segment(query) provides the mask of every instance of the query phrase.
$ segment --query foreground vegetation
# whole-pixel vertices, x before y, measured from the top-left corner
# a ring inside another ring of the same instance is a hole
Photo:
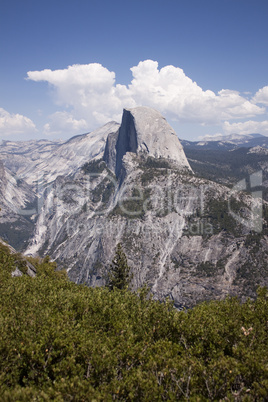
[[[264,400],[268,394],[268,359],[267,330],[268,316],[267,289],[260,289],[257,300],[242,304],[235,298],[201,304],[186,312],[177,312],[170,302],[162,303],[150,299],[145,288],[135,294],[124,288],[90,288],[70,282],[64,273],[55,272],[55,265],[47,258],[42,261],[31,260],[37,271],[35,279],[25,275],[12,278],[11,273],[18,264],[18,256],[10,254],[7,248],[0,246],[0,401],[107,401],[120,400],[124,401],[233,400]]]

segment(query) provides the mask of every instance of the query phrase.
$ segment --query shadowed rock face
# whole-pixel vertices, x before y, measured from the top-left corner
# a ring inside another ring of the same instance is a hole
[[[108,167],[111,171],[115,173],[116,163],[116,146],[119,133],[119,128],[116,132],[112,133],[109,134],[107,138],[104,152],[103,159],[106,163]]]
[[[119,133],[116,145],[116,165],[115,172],[118,177],[121,170],[123,157],[127,152],[137,153],[138,143],[137,133],[135,125],[135,121],[133,115],[130,110],[124,110],[121,126],[119,130]]]
[[[160,113],[155,110],[148,107],[137,107],[132,109],[124,109],[121,126],[117,134],[112,133],[108,138],[104,155],[104,159],[110,169],[114,171],[117,177],[119,176],[122,166],[124,155],[128,152],[150,156],[157,158],[163,158],[168,159],[177,165],[183,168],[191,169],[179,140],[176,134],[170,125],[166,121]]]

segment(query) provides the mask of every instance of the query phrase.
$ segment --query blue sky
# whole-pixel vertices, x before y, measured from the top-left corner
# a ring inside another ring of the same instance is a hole
[[[0,0],[0,139],[21,140],[36,138],[59,138],[66,139],[76,134],[88,132],[111,120],[119,121],[123,108],[144,105],[153,107],[163,114],[181,138],[194,139],[206,135],[238,133],[244,134],[258,132],[268,136],[268,0],[137,0],[133,1],[109,0]]]

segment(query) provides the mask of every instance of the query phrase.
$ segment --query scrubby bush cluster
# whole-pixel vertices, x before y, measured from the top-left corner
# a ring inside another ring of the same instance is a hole
[[[64,273],[55,272],[55,265],[47,258],[41,261],[31,260],[37,271],[35,279],[27,276],[12,277],[11,272],[17,263],[5,248],[1,253],[0,268],[0,401],[120,401],[237,400],[264,400],[268,394],[268,359],[267,332],[268,314],[267,289],[260,289],[257,300],[242,304],[235,298],[200,304],[192,310],[177,312],[170,302],[161,303],[150,298],[145,288],[136,293],[126,289],[90,288],[70,282]]]

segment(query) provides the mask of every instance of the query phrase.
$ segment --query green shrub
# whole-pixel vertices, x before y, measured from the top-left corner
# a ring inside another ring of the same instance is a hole
[[[39,274],[33,279],[25,275],[11,278],[12,263],[6,249],[2,249],[2,258],[0,264],[0,401],[108,401],[119,400],[123,401],[234,400],[265,400],[268,393],[268,373],[267,362],[268,356],[267,333],[268,311],[268,293],[266,288],[260,289],[257,300],[242,304],[237,298],[202,303],[191,310],[178,312],[169,301],[161,303],[152,299],[145,288],[136,293],[115,288],[112,292],[105,288],[90,288],[70,282],[66,275],[55,271],[55,265],[48,257],[42,260],[31,259]]]

